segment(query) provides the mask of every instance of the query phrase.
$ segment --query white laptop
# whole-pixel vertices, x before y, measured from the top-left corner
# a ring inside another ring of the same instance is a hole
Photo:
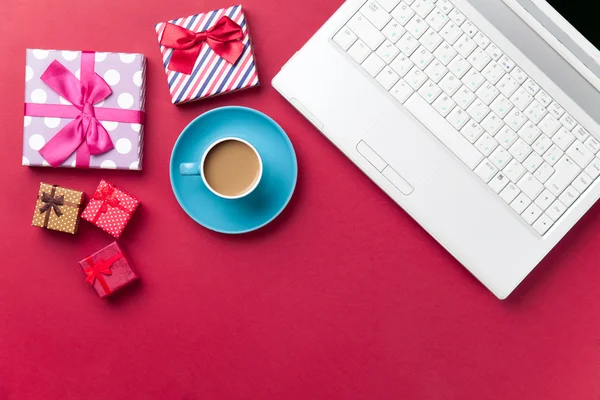
[[[285,66],[272,82],[275,88],[320,131],[411,216],[497,297],[504,300],[600,197],[600,125],[600,55],[588,33],[597,26],[579,27],[567,17],[586,14],[587,1],[567,0],[348,0]]]

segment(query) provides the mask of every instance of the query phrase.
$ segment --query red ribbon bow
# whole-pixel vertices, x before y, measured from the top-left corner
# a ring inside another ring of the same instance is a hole
[[[120,201],[115,195],[115,187],[111,185],[107,185],[96,191],[92,197],[92,199],[97,200],[102,202],[100,208],[93,219],[93,223],[96,223],[100,216],[108,211],[108,207],[119,208],[124,211],[129,212],[130,211],[125,209],[120,205]]]
[[[95,264],[91,258],[86,259],[90,267],[85,268],[83,272],[87,275],[85,281],[93,286],[96,279],[97,279],[104,291],[106,295],[110,294],[112,291],[103,276],[104,275],[111,275],[112,273],[111,269],[114,263],[124,257],[122,254],[116,254],[107,260],[101,259],[97,262]]]
[[[226,16],[222,16],[214,26],[203,32],[194,32],[183,27],[171,23],[167,23],[162,37],[160,42],[163,46],[174,49],[169,64],[169,69],[175,71],[188,75],[192,74],[193,68],[199,55],[204,41],[219,56],[231,64],[235,64],[242,54],[245,47],[241,40],[243,37],[243,32],[241,26]]]

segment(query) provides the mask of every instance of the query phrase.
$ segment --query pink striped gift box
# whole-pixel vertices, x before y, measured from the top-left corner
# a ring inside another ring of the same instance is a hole
[[[248,25],[241,4],[231,7],[194,15],[160,23],[155,26],[157,34],[168,84],[173,104],[181,104],[252,87],[259,86],[259,80]],[[168,22],[182,27],[194,32],[204,32],[213,27],[223,16],[227,16],[242,28],[243,36],[241,40],[244,46],[243,52],[235,64],[230,64],[211,49],[206,43],[202,43],[201,49],[190,75],[169,69],[170,63],[174,50],[160,44]]]

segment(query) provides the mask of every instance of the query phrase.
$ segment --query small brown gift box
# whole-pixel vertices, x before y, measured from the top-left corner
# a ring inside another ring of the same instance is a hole
[[[32,225],[48,229],[75,234],[79,224],[80,210],[83,200],[84,193],[54,185],[41,183],[37,199],[36,208],[34,213]]]

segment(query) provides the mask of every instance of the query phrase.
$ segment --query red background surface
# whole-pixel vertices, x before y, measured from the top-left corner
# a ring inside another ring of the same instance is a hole
[[[340,4],[342,0],[246,0],[244,4],[254,39],[263,87],[178,108],[170,104],[153,28],[155,22],[231,5],[230,1],[88,0],[3,0],[0,4],[1,141],[0,145],[2,202],[0,240],[0,399],[348,399],[598,399],[600,395],[600,303],[598,254],[600,239],[600,208],[596,205],[507,301],[498,301],[430,237],[288,105],[270,86],[270,79]],[[149,56],[146,146],[143,172],[31,169],[21,166],[24,71],[24,52],[26,47],[141,52]],[[235,104],[253,107],[271,115],[288,133],[297,150],[300,170],[298,189],[288,209],[275,223],[256,233],[234,238],[210,232],[197,225],[181,211],[169,187],[168,164],[172,147],[180,131],[198,114],[216,107]],[[109,302],[102,301],[85,281],[77,262],[111,242],[110,236],[84,222],[76,237],[29,226],[40,180],[92,192],[102,176],[138,196],[143,203],[120,242],[143,281]]]

